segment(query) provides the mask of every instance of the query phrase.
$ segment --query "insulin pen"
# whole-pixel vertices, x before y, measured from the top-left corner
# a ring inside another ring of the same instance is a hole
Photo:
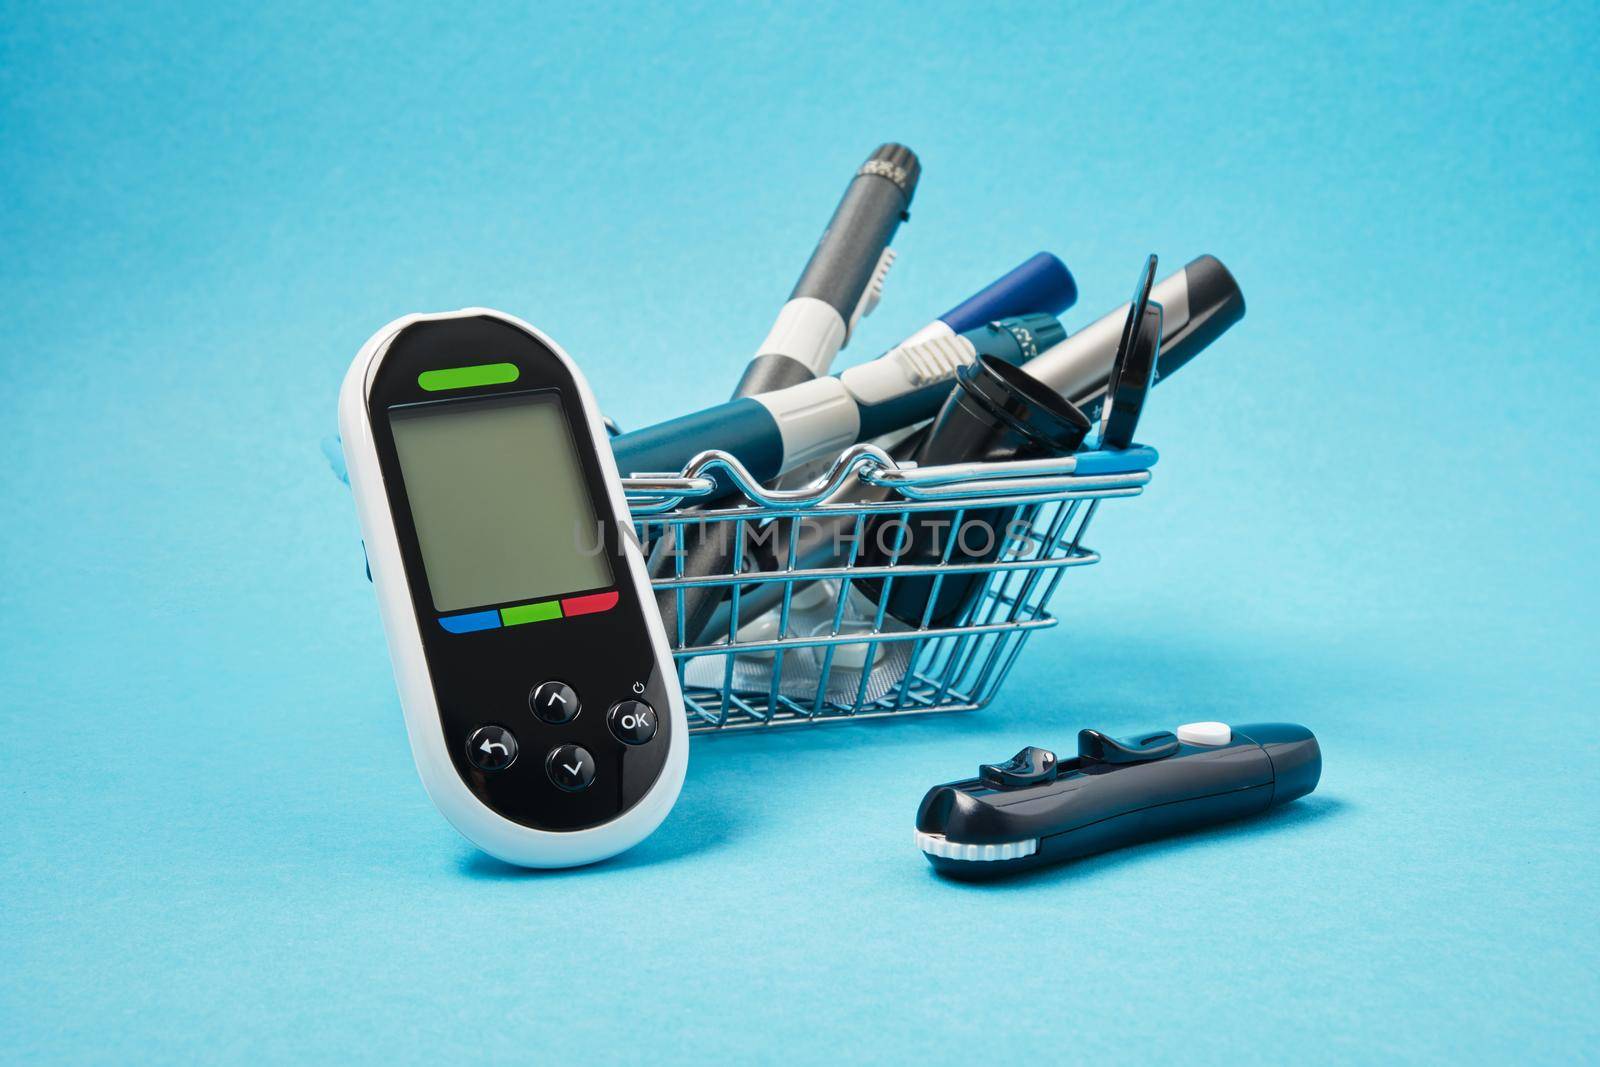
[[[827,372],[857,321],[875,307],[884,276],[893,260],[889,245],[900,223],[905,220],[921,171],[915,152],[893,142],[879,147],[858,170],[844,194],[787,301],[733,393],[735,400],[809,381]],[[670,530],[653,549],[649,569],[654,578],[673,572],[690,577],[721,573],[732,563],[731,549],[694,530]],[[656,600],[669,631],[682,629],[680,612],[696,619],[713,609],[721,591],[715,587],[698,587],[678,593],[659,593]]]
[[[900,343],[904,347],[963,333],[974,327],[997,318],[1034,312],[1059,314],[1075,304],[1077,296],[1076,283],[1061,259],[1047,252],[1039,252],[979,292],[943,314]]]
[[[1041,251],[937,318],[884,355],[830,378],[804,382],[727,403],[615,437],[611,444],[620,470],[625,474],[676,473],[700,451],[716,447],[742,461],[758,480],[766,480],[824,453],[838,438],[837,433],[803,432],[794,413],[808,395],[824,403],[844,392],[858,405],[861,425],[854,439],[838,443],[838,448],[931,418],[948,389],[920,395],[917,391],[953,380],[954,371],[986,350],[1004,359],[1009,339],[986,329],[991,322],[1034,315],[1057,315],[1075,304],[1077,283],[1066,266],[1054,255]],[[1042,323],[1030,343],[1018,347],[1015,363],[1052,348],[1064,337],[1058,325]],[[935,374],[940,367],[949,367],[949,375]],[[931,396],[932,410],[920,412]]]
[[[1062,341],[1066,332],[1053,315],[1039,314],[1002,319],[959,334],[936,336],[920,344],[898,346],[880,357],[835,375],[732,401],[616,437],[610,442],[620,470],[631,473],[678,472],[703,450],[718,449],[739,461],[756,481],[765,482],[810,461],[829,458],[853,444],[932,418],[943,404],[959,370],[982,355],[1020,365]]]

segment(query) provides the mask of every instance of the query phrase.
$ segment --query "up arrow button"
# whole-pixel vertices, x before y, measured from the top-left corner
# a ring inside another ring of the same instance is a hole
[[[568,722],[575,718],[581,709],[581,703],[578,695],[572,687],[560,681],[551,680],[540,683],[531,690],[529,696],[529,706],[534,715],[546,722],[557,725]]]

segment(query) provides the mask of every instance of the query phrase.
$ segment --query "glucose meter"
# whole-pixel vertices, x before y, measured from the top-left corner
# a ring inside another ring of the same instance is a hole
[[[539,867],[569,866],[602,859],[636,844],[659,825],[678,796],[687,762],[687,727],[682,697],[599,411],[579,369],[554,341],[515,317],[485,309],[399,318],[374,335],[355,358],[341,388],[339,419],[347,467],[415,762],[430,798],[453,826],[482,850],[510,863]]]

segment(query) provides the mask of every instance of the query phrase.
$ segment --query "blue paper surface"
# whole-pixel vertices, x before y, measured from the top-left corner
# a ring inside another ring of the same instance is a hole
[[[11,1061],[597,1061],[1568,1061],[1594,1055],[1597,980],[1596,400],[1597,9],[1593,3],[1436,6],[1386,2],[1297,7],[911,5],[437,7],[5,5],[0,15],[0,367],[0,1048]],[[724,398],[798,273],[852,168],[887,138],[914,146],[926,170],[883,302],[839,365],[870,356],[1040,247],[1059,253],[1082,286],[1073,329],[1124,299],[1145,253],[1159,251],[1164,272],[1209,251],[1235,271],[1250,304],[1243,324],[1153,394],[1139,434],[1163,454],[1145,496],[1104,505],[1090,538],[1105,562],[1067,576],[1055,603],[1064,625],[1034,638],[993,708],[958,716],[696,741],[681,802],[657,835],[620,860],[576,873],[519,873],[473,852],[429,806],[412,768],[350,501],[320,454],[346,364],[371,331],[401,313],[484,303],[535,321],[581,360],[607,413],[632,428]],[[1314,796],[1270,816],[984,888],[939,883],[912,845],[912,816],[924,789],[1029,744],[1067,747],[1082,725],[1122,733],[1202,719],[1304,721],[1322,737],[1326,773]]]

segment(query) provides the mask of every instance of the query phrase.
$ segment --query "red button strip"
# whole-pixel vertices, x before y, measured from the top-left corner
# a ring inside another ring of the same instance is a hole
[[[568,617],[605,612],[615,607],[619,600],[619,591],[611,591],[563,599],[561,603],[564,616]]]

